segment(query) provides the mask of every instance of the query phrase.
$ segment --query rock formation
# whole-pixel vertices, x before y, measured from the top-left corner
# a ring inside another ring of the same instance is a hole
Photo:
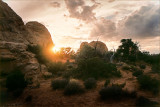
[[[37,60],[32,52],[27,51],[27,49],[28,45],[33,44],[40,45],[43,49],[48,50],[53,46],[53,43],[50,34],[45,26],[37,22],[29,22],[25,25],[23,21],[20,16],[17,15],[7,4],[0,0],[0,71],[3,71],[1,70],[8,72],[17,67],[21,68],[24,73],[25,73],[26,77],[31,77],[35,80],[40,73],[41,69],[41,65]],[[42,65],[45,70],[44,72],[47,71],[46,67],[43,65]]]
[[[90,46],[90,47],[95,49],[96,47],[96,50],[103,54],[107,52],[108,52],[108,48],[107,48],[106,44],[100,41],[93,41],[89,43],[87,42],[82,42],[80,46],[80,50],[81,49],[86,45]]]

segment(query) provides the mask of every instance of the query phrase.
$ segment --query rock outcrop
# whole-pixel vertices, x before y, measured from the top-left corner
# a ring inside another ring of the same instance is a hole
[[[20,16],[17,15],[7,4],[0,0],[0,71],[10,71],[16,67],[19,67],[25,73],[27,78],[30,77],[31,77],[34,79],[36,79],[39,74],[40,76],[41,66],[41,65],[37,60],[32,52],[27,51],[27,49],[28,45],[33,44],[40,45],[45,51],[50,49],[53,44],[50,33],[49,32],[45,26],[37,22],[29,22],[25,25],[23,21]],[[47,73],[47,68],[46,71]]]
[[[93,41],[89,43],[87,42],[82,42],[80,46],[80,50],[81,49],[86,45],[87,45],[94,49],[96,48],[96,51],[97,49],[100,53],[104,54],[109,51],[108,50],[108,49],[106,45],[106,44],[100,41]]]

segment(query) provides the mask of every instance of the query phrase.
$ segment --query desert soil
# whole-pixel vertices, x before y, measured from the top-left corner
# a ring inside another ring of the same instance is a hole
[[[102,80],[98,81],[98,85],[96,89],[87,90],[85,93],[76,95],[68,96],[64,96],[63,94],[63,90],[53,90],[51,87],[51,79],[46,79],[48,80],[41,80],[40,83],[40,88],[33,89],[29,88],[29,87],[25,89],[22,95],[17,99],[16,99],[8,104],[9,105],[17,105],[20,107],[28,107],[32,106],[37,107],[78,107],[135,107],[135,100],[137,99],[123,99],[116,101],[111,100],[109,101],[104,101],[100,100],[99,91],[103,86],[105,81],[106,80]],[[127,82],[124,88],[130,91],[135,90],[136,90],[139,97],[141,95],[155,101],[160,102],[160,95],[154,95],[151,93],[147,91],[145,91],[139,90],[137,81],[136,77],[132,76],[132,73],[129,71],[122,71],[121,69],[122,77],[123,78],[113,78],[111,81],[111,83],[119,83],[119,84]],[[32,97],[32,102],[27,103],[25,100],[30,94]],[[151,69],[148,65],[147,67],[144,71],[144,73],[150,73],[151,71]],[[159,78],[159,76],[155,74],[149,74],[156,78]]]

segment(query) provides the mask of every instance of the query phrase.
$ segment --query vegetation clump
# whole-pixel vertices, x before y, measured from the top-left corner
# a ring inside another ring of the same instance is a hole
[[[106,87],[110,84],[110,80],[108,78],[105,82],[104,87]]]
[[[133,92],[129,92],[126,90],[122,90],[122,87],[121,87],[117,85],[113,85],[111,86],[102,88],[99,92],[101,99],[106,100],[107,99],[120,100],[122,98],[128,98],[126,97],[132,98],[136,97],[136,92],[135,91]]]
[[[97,57],[93,58],[91,58],[84,61],[80,61],[78,64],[78,69],[80,72],[78,73],[80,73],[82,77],[86,78],[91,77],[96,78],[96,79],[101,77],[102,78],[113,77],[111,76],[121,77],[121,75],[120,71],[117,70],[116,65],[111,63],[107,63],[101,59]]]
[[[122,70],[130,70],[130,67],[128,66],[124,66],[123,65]]]
[[[53,62],[49,64],[48,67],[48,71],[55,75],[59,73],[61,73],[61,72],[66,70],[67,66],[65,63],[59,62]]]
[[[93,78],[87,78],[89,79],[85,80],[84,85],[86,89],[89,89],[96,88],[97,83],[95,79]]]
[[[18,96],[22,93],[24,89],[27,85],[27,83],[24,78],[24,74],[20,71],[16,69],[13,71],[12,72],[12,73],[8,75],[7,79],[6,80],[6,87],[8,90],[9,91],[13,92],[13,95],[17,97]]]
[[[56,80],[52,80],[51,85],[54,90],[57,89],[64,89],[67,85],[69,81],[70,80],[64,79],[54,79]]]
[[[152,72],[155,73],[160,73],[160,63],[158,64],[153,64],[152,67]]]
[[[121,42],[122,44],[119,46],[115,55],[116,56],[118,60],[124,61],[128,61],[135,62],[137,59],[137,55],[139,51],[138,43],[136,41],[135,43],[131,40],[133,39],[122,39]]]
[[[138,106],[138,107],[140,106],[147,107],[145,106],[150,107],[156,107],[156,106],[158,103],[154,101],[149,100],[149,99],[142,96],[141,96],[137,98],[136,102],[136,106]]]
[[[145,69],[146,67],[146,65],[142,64],[141,64],[138,66],[142,69]]]
[[[141,70],[138,70],[134,71],[132,75],[137,77],[141,75],[143,75],[143,71]]]
[[[154,93],[155,94],[159,93],[160,83],[160,81],[154,78],[149,77],[151,76],[146,75],[142,75],[138,77],[138,83],[140,84],[140,88],[146,90],[148,90]]]
[[[66,86],[64,91],[64,95],[72,95],[79,94],[84,92],[84,88],[83,87],[80,83],[81,82],[75,81],[70,81],[67,86]]]

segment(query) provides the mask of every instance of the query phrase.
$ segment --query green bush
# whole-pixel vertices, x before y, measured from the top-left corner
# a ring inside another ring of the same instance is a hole
[[[137,56],[138,58],[138,60],[140,60],[150,64],[156,64],[160,63],[160,54],[149,54],[151,53],[144,51],[146,52],[139,52]]]
[[[84,85],[86,89],[89,89],[96,88],[97,84],[96,85],[96,80],[93,78],[87,78],[89,79],[85,80]]]
[[[7,99],[9,98],[7,91],[0,89],[0,107],[2,103],[3,105],[6,101],[7,103]]]
[[[141,70],[136,70],[138,71],[134,71],[132,75],[137,77],[141,75],[143,75],[143,71]]]
[[[31,102],[32,100],[32,95],[28,95],[25,99],[25,102]]]
[[[136,66],[131,65],[130,68],[130,70],[131,72],[139,70]]]
[[[152,67],[152,71],[155,73],[160,73],[160,63],[158,64],[153,64]]]
[[[152,101],[142,96],[138,97],[140,98],[137,98],[136,102],[136,106],[137,106],[140,107],[138,106],[149,107],[155,107],[158,103],[154,101]]]
[[[80,74],[81,72],[81,76],[85,78],[87,78],[91,77],[96,78],[96,79],[101,77],[102,78],[110,77],[112,76],[116,76],[120,77],[121,75],[119,70],[118,72],[115,64],[107,63],[100,58],[96,57],[95,58],[91,58],[84,61],[80,61],[78,64],[78,69]]]
[[[48,67],[48,71],[55,75],[62,72],[63,70],[64,72],[67,68],[67,65],[65,63],[59,62],[54,62],[50,63]]]
[[[66,70],[68,71],[63,72],[62,77],[68,79],[72,77],[73,77],[73,73],[74,75],[73,70]]]
[[[130,70],[130,67],[128,66],[124,66],[123,65],[122,70]]]
[[[4,77],[8,76],[9,72],[7,72],[3,70],[1,71],[0,69],[0,77]]]
[[[105,87],[100,90],[99,93],[102,100],[108,99],[119,100],[122,98],[132,98],[136,97],[136,92],[135,91],[131,92],[129,92],[125,90],[125,91],[121,89],[123,88],[117,85],[113,85],[109,87]]]
[[[138,66],[142,69],[145,69],[146,67],[146,65],[141,64]]]
[[[18,96],[22,93],[24,88],[26,87],[27,83],[24,78],[24,74],[20,71],[19,70],[15,70],[10,74],[9,74],[6,80],[6,89],[7,87],[8,91],[12,91],[14,96]]]
[[[67,85],[69,81],[70,80],[64,79],[54,79],[56,80],[52,80],[51,85],[53,89],[64,89]]]
[[[138,77],[138,83],[140,84],[140,88],[142,89],[151,91],[155,94],[159,93],[160,83],[160,81],[154,78],[149,77],[151,76],[146,75],[142,75]]]
[[[108,78],[105,82],[104,87],[106,87],[110,84],[110,80]]]
[[[64,95],[70,95],[79,94],[84,92],[84,89],[80,83],[76,81],[70,81],[68,85],[66,86],[64,91]]]

